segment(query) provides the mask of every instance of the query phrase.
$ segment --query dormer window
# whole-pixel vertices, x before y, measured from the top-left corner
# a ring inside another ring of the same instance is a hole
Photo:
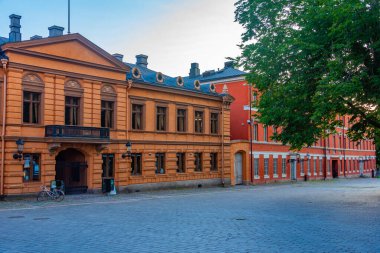
[[[216,92],[216,88],[214,84],[210,84],[210,91],[212,92]]]
[[[163,74],[161,72],[157,72],[156,76],[156,80],[158,83],[162,83],[164,80]]]
[[[195,80],[194,83],[194,85],[195,89],[200,90],[200,81],[199,80]]]
[[[176,80],[178,86],[183,86],[184,84],[183,78],[180,76],[178,76]]]
[[[136,67],[135,66],[132,70],[132,76],[137,79],[139,79],[141,77],[141,73],[139,69]]]

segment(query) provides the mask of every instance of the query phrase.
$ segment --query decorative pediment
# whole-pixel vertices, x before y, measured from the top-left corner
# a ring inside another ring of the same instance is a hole
[[[28,74],[24,76],[22,80],[23,80],[23,82],[39,83],[43,83],[43,82],[40,77],[35,74]]]
[[[101,93],[116,94],[116,93],[114,89],[111,85],[104,85],[101,89]]]
[[[65,88],[76,89],[82,89],[81,85],[76,81],[74,80],[70,80],[65,83]]]
[[[36,40],[31,40],[14,43],[7,43],[2,47],[3,51],[14,51],[20,53],[47,59],[68,62],[72,64],[73,63],[116,71],[123,72],[129,71],[129,67],[122,62],[81,35],[79,34],[69,34],[67,35],[44,38]]]

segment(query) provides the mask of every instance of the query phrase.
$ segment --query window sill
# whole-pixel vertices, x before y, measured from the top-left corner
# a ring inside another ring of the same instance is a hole
[[[286,178],[288,176],[286,174],[282,174],[282,178]]]
[[[142,177],[142,174],[132,174],[129,176],[134,177]]]
[[[41,184],[41,181],[23,181],[24,186],[26,183],[26,185],[30,185],[37,184],[35,185],[39,184],[37,185]]]
[[[260,177],[258,176],[254,176],[254,179],[260,179]]]
[[[143,132],[146,130],[144,129],[131,129],[128,131],[137,132]]]
[[[219,173],[219,170],[210,170],[211,175],[212,174],[216,174]]]
[[[269,179],[269,175],[264,175],[265,180],[266,179]]]
[[[300,173],[300,176],[305,176],[305,174],[304,173]]]
[[[274,178],[278,178],[278,174],[274,174],[273,177]]]
[[[180,176],[185,176],[189,174],[186,172],[176,172],[176,174]]]

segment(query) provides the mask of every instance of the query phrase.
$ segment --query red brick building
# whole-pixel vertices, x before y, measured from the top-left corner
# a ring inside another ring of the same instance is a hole
[[[357,176],[371,173],[376,167],[376,161],[375,146],[373,140],[363,140],[358,144],[351,141],[347,138],[348,117],[342,118],[346,127],[337,129],[337,133],[319,141],[309,148],[305,148],[296,153],[289,150],[289,146],[273,141],[271,137],[276,129],[271,126],[260,124],[254,115],[257,109],[253,106],[259,97],[259,91],[245,81],[245,73],[233,67],[232,62],[226,62],[224,68],[201,73],[197,63],[191,64],[189,79],[198,79],[203,84],[214,84],[219,93],[224,89],[236,99],[231,106],[231,157],[234,164],[231,168],[232,180],[235,184],[248,183],[265,183],[278,181],[291,180],[318,179]]]

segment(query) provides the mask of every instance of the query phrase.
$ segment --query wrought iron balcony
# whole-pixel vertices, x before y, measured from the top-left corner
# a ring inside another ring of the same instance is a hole
[[[45,126],[45,137],[62,138],[73,138],[94,139],[109,140],[110,138],[110,132],[109,128],[105,128],[87,127],[79,126],[57,125],[49,125]]]

